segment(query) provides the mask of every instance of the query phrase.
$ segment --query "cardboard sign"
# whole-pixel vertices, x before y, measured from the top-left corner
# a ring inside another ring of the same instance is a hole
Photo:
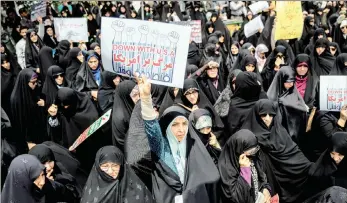
[[[277,17],[276,15],[277,20],[275,30],[275,40],[286,39],[293,39],[300,38],[302,34],[304,20],[303,22],[301,3],[300,1],[276,1],[276,9]]]
[[[257,33],[260,29],[264,29],[264,25],[261,19],[261,16],[259,16],[253,19],[244,26],[244,33],[247,38]]]
[[[46,10],[47,4],[46,6],[46,1],[42,1],[39,3],[35,4],[31,6],[31,21],[36,21],[39,16],[43,18],[44,17],[46,17],[47,13],[46,15]]]
[[[54,27],[57,38],[58,41],[65,40],[76,42],[81,42],[79,41],[88,42],[88,32],[87,19],[85,18],[54,18]]]
[[[195,42],[198,43],[202,43],[201,25],[201,21],[199,20],[194,20],[192,21],[186,21],[170,22],[171,23],[179,25],[187,26],[191,27],[191,33],[190,40]]]
[[[263,11],[264,10],[269,8],[269,5],[267,1],[259,1],[255,3],[251,3],[253,4],[249,5],[249,8],[253,14],[254,15],[258,14],[258,13]]]
[[[320,76],[320,110],[329,111],[340,111],[344,105],[347,105],[347,76]]]
[[[101,32],[106,33],[101,41],[101,53],[104,67],[108,71],[125,74],[132,77],[136,74],[145,75],[150,79],[152,83],[168,86],[182,88],[183,86],[191,29],[190,27],[173,24],[127,19],[122,19],[103,17],[101,25]]]
[[[111,116],[112,109],[110,109],[103,115],[98,119],[91,125],[80,135],[69,149],[69,151],[71,151],[75,150],[78,146],[95,132],[106,123],[107,123]]]

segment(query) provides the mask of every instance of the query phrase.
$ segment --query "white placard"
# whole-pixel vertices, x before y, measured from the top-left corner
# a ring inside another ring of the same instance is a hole
[[[329,111],[340,111],[343,106],[347,104],[347,76],[320,76],[320,110]]]
[[[253,4],[249,5],[249,8],[253,14],[254,15],[258,14],[258,13],[263,11],[264,10],[269,8],[269,5],[267,1],[259,1],[255,3],[251,3]]]
[[[151,79],[151,83],[169,86],[183,88],[184,77],[186,65],[191,28],[186,26],[182,26],[173,24],[154,22],[138,20],[103,17],[102,19],[101,32],[103,33],[101,43],[102,60],[104,68],[109,71],[125,74],[133,77],[135,73],[144,74]]]
[[[255,18],[246,24],[244,28],[244,33],[247,38],[257,33],[260,29],[264,29],[264,27],[263,23],[261,19],[261,16],[259,16]]]
[[[88,32],[87,19],[85,18],[54,18],[54,27],[56,36],[58,41],[65,40],[71,40],[74,42],[78,42],[82,41],[84,42],[88,42]]]

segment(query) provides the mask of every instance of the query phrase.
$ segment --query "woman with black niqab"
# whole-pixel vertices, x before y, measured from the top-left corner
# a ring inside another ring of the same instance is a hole
[[[38,54],[41,49],[44,45],[42,41],[35,30],[29,29],[26,34],[26,41],[25,52],[26,68],[30,68],[34,71],[37,71],[39,68],[39,59]]]
[[[53,53],[52,48],[48,47],[49,46],[45,46],[39,51],[38,56],[38,63],[40,70],[40,80],[44,83],[46,78],[49,67],[50,67],[53,65],[55,65],[55,63],[54,59],[52,55]]]
[[[314,20],[311,16],[307,16],[304,20],[304,24],[303,33],[300,40],[299,39],[300,49],[300,53],[303,53],[306,47],[310,42],[311,37],[314,35]]]
[[[12,121],[12,115],[10,102],[10,98],[16,81],[17,75],[19,73],[16,73],[9,60],[10,60],[7,55],[1,54],[1,106]]]
[[[260,99],[254,106],[245,120],[242,129],[248,129],[256,135],[259,145],[264,154],[268,156],[271,163],[271,167],[275,177],[274,182],[278,182],[280,188],[275,188],[279,193],[280,202],[286,202],[290,203],[299,202],[304,195],[305,191],[308,187],[307,182],[308,176],[308,172],[311,166],[312,165],[299,148],[292,140],[288,133],[282,126],[280,122],[280,117],[277,113],[276,107],[272,101],[267,99]],[[272,177],[267,171],[268,178]]]
[[[329,45],[329,41],[326,39],[318,39],[315,44],[314,51],[310,56],[311,58],[311,62],[314,68],[315,73],[318,77],[322,75],[329,75],[330,72],[333,67],[336,58],[331,54]]]
[[[264,193],[267,193],[267,198],[271,198],[270,191],[271,191],[270,186],[267,182],[266,173],[265,175],[263,166],[258,156],[259,156],[258,152],[259,148],[256,136],[249,130],[242,129],[231,136],[224,147],[220,156],[218,165],[221,176],[222,203],[223,202],[254,203],[265,199]]]
[[[76,80],[77,73],[81,67],[82,63],[81,60],[79,60],[78,56],[81,55],[83,56],[80,48],[76,47],[73,47],[69,52],[67,56],[69,62],[68,67],[67,66],[65,73],[66,71],[66,78],[70,81],[72,82]]]
[[[81,202],[110,203],[117,203],[142,201],[150,203],[155,202],[150,192],[147,188],[133,171],[130,166],[126,163],[125,158],[121,150],[113,146],[105,146],[98,151],[95,158],[95,162],[85,187],[81,200]],[[110,176],[110,170],[112,174]]]
[[[106,71],[105,71],[101,73],[101,82],[98,91],[98,102],[100,110],[104,113],[108,110],[113,106],[114,96],[114,92],[116,88],[116,83],[118,83],[119,84],[122,80],[120,76],[118,76],[118,74],[112,72]]]
[[[114,98],[112,114],[112,132],[113,144],[119,148],[119,149],[124,150],[124,140],[129,127],[129,123],[132,111],[135,105],[136,101],[133,97],[138,97],[139,93],[136,88],[136,82],[129,80],[127,80],[120,83],[119,84],[113,96]]]
[[[57,47],[58,43],[59,43],[54,35],[54,30],[53,26],[49,25],[47,26],[45,26],[45,31],[44,31],[45,33],[44,34],[43,41],[45,45],[51,47],[53,49]]]
[[[42,89],[42,94],[45,95],[45,105],[47,109],[53,104],[54,104],[58,90],[63,87],[67,87],[71,88],[71,82],[66,79],[64,70],[60,67],[56,65],[52,65],[54,66],[50,66],[47,72],[46,79]]]
[[[203,45],[207,44],[207,42],[209,38],[209,36],[213,34],[215,30],[215,25],[211,22],[210,21],[208,22],[204,25],[204,29],[202,33],[202,41]]]
[[[343,53],[339,55],[338,55],[336,59],[333,67],[330,72],[330,76],[331,75],[347,76],[347,53]]]
[[[36,73],[30,69],[23,69],[18,76],[10,98],[12,114],[13,118],[12,121],[12,125],[17,133],[24,137],[27,142],[40,143],[47,139],[47,133],[45,127],[45,121],[44,117],[43,110],[38,104],[39,98],[36,90],[37,88],[37,79],[38,77]]]
[[[329,45],[331,54],[336,57],[342,53],[342,52],[339,46],[336,42],[330,42]]]
[[[315,44],[317,40],[322,38],[326,38],[326,34],[323,28],[319,28],[315,30],[313,38],[311,40],[309,45],[305,48],[304,53],[308,55],[312,55],[310,54],[314,52],[314,50]]]
[[[58,64],[57,65],[65,70],[66,70],[68,63],[67,55],[70,49],[70,42],[67,40],[63,40],[61,41],[60,41],[56,49],[56,55]]]

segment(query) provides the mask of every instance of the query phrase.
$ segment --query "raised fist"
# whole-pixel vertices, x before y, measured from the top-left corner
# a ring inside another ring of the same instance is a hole
[[[135,34],[135,29],[133,27],[129,27],[126,29],[127,35],[131,36]]]
[[[173,31],[169,33],[168,37],[171,43],[177,44],[178,41],[180,36],[177,32]]]
[[[122,32],[124,29],[125,23],[121,21],[114,21],[111,26],[116,32]]]
[[[140,33],[144,35],[147,35],[149,33],[149,29],[147,25],[143,25],[138,28]]]

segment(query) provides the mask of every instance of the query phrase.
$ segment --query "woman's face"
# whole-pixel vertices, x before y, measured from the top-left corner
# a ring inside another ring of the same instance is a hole
[[[39,176],[38,176],[34,182],[34,183],[38,188],[42,189],[45,184],[45,176],[43,171],[42,171]]]
[[[309,21],[311,22],[309,24],[312,26],[314,26],[314,20],[313,19]]]
[[[89,16],[88,14],[88,19],[89,21],[93,20],[93,16],[90,14]]]
[[[88,60],[88,64],[89,66],[92,70],[96,70],[97,69],[99,64],[99,60],[94,56],[93,56]]]
[[[344,159],[344,155],[341,154],[337,152],[332,151],[330,154],[331,158],[334,160],[337,165],[341,163],[340,162]]]
[[[64,74],[60,73],[62,74],[59,74],[54,76],[56,84],[58,85],[62,85],[64,81]]]
[[[205,127],[199,130],[200,132],[201,133],[207,135],[209,135],[211,131],[211,127]]]
[[[34,90],[36,88],[37,84],[37,78],[30,80],[28,84],[31,89]]]
[[[212,67],[207,69],[207,73],[208,77],[212,78],[216,78],[218,75],[218,67]]]
[[[224,43],[224,39],[225,39],[223,35],[220,37],[219,36],[219,41],[220,43]]]
[[[111,162],[107,162],[105,163],[100,165],[100,169],[104,172],[110,176],[114,179],[117,179],[118,176],[120,171],[121,166],[119,164]]]
[[[271,126],[273,118],[273,116],[268,114],[262,114],[264,115],[260,115],[260,116],[264,123],[268,128]]]
[[[197,91],[195,90],[191,90],[193,91],[188,91],[185,95],[185,96],[189,102],[193,105],[197,104],[199,95]]]
[[[172,125],[171,126],[171,131],[178,141],[181,142],[184,138],[187,133],[188,127],[188,123],[187,119],[181,116],[175,118]]]
[[[100,55],[101,55],[101,50],[100,46],[96,46],[94,49],[94,51]]]
[[[297,74],[300,76],[305,76],[306,75],[308,71],[308,67],[303,65],[301,65],[297,67],[296,70]]]
[[[107,17],[111,16],[110,15],[110,12],[106,12],[105,15]]]
[[[48,28],[46,32],[47,32],[47,33],[51,38],[53,35],[53,29],[52,28]]]
[[[47,161],[44,165],[46,169],[46,173],[54,172],[53,171],[55,165],[55,162],[53,161]]]
[[[232,45],[231,47],[231,51],[233,55],[235,55],[239,53],[239,50],[236,45]]]
[[[209,34],[212,34],[214,30],[214,28],[213,27],[209,27],[208,30]]]
[[[335,56],[337,50],[334,46],[330,46],[330,51],[333,56]]]
[[[134,12],[131,13],[132,18],[136,18],[136,13]]]
[[[250,12],[248,12],[247,15],[248,20],[252,20],[253,16],[254,15]]]
[[[126,12],[126,9],[123,7],[121,7],[120,10],[123,14],[124,13]]]
[[[33,43],[36,43],[38,40],[37,34],[34,32],[33,31],[30,35],[30,38]]]
[[[82,53],[83,52],[80,52],[77,57],[78,60],[82,63],[84,61],[84,57]]]
[[[247,72],[254,72],[255,68],[254,64],[250,64],[246,65],[245,69],[246,69]]]
[[[265,59],[265,53],[259,53],[259,57],[262,59]]]
[[[61,12],[61,13],[63,17],[67,17],[67,13],[64,11]]]
[[[117,7],[115,6],[114,6],[111,8],[112,12],[116,12]]]
[[[321,55],[325,50],[325,48],[323,47],[317,47],[316,49],[316,53],[319,55]]]
[[[1,45],[0,49],[1,53],[4,53],[5,51],[5,47]]]
[[[294,86],[294,82],[285,82],[284,85],[285,89],[287,90],[293,87]]]
[[[120,82],[121,78],[118,76],[114,79],[113,80],[113,84],[114,82],[115,86],[119,86],[118,85]]]
[[[7,61],[2,61],[1,64],[2,62],[1,66],[7,70],[10,70],[10,63]]]

